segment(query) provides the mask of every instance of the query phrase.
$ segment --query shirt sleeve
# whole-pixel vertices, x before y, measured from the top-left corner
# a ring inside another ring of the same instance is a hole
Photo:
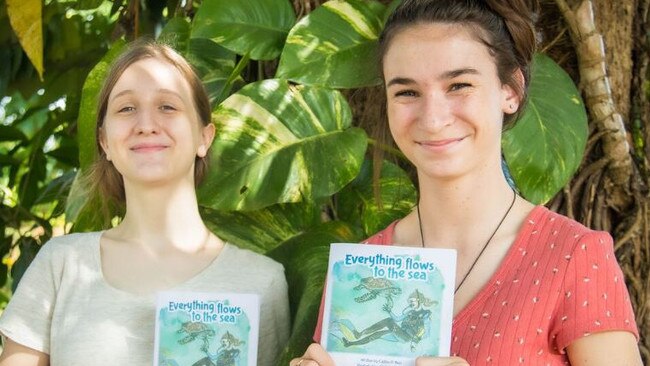
[[[54,260],[54,245],[46,243],[40,250],[24,274],[18,286],[0,319],[0,333],[15,342],[40,352],[49,354],[50,348],[50,331],[57,290]]]
[[[605,331],[628,331],[639,337],[629,296],[625,283],[623,274],[617,262],[614,252],[612,238],[608,233],[592,231],[582,237],[577,241],[568,265],[562,291],[551,334],[558,350],[564,353],[567,346],[575,340],[593,333]]]
[[[313,336],[313,340],[318,343],[321,341],[322,325],[324,313],[324,307],[326,288],[326,284],[325,284],[321,298],[321,300],[319,308],[319,312],[317,321]]]

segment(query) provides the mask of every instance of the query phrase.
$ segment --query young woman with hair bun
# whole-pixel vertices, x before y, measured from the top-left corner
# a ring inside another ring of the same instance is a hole
[[[525,103],[536,39],[533,24],[534,6],[521,0],[404,0],[389,18],[380,39],[380,61],[387,98],[388,127],[398,147],[416,168],[420,192],[419,204],[411,213],[365,241],[372,244],[450,248],[457,249],[458,257],[451,348],[452,357],[419,357],[417,366],[452,365],[642,365],[637,345],[638,333],[624,278],[614,255],[612,239],[608,233],[591,230],[568,218],[526,201],[510,187],[502,171],[501,136],[504,129],[513,125]],[[321,346],[314,342],[302,356],[291,361],[290,366],[330,366],[334,363]],[[322,315],[314,339],[319,342]]]

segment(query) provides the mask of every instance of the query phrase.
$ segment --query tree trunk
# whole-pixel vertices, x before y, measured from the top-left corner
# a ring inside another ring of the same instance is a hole
[[[572,74],[580,84],[590,117],[591,136],[582,165],[572,182],[553,200],[552,207],[593,228],[608,231],[614,236],[616,253],[625,274],[641,337],[639,347],[646,363],[650,362],[650,240],[649,236],[650,202],[648,195],[648,151],[646,146],[650,134],[646,128],[650,107],[643,85],[648,79],[648,49],[647,20],[649,0],[628,0],[612,2],[608,0],[593,0],[593,22],[587,15],[590,0],[555,0],[565,20],[573,44],[576,62],[565,64],[577,66]],[[600,36],[604,42],[604,54],[598,55]],[[607,74],[597,75],[599,69],[605,70]]]

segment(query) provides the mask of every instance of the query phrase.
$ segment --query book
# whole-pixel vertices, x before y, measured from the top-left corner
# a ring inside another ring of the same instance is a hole
[[[160,292],[157,297],[156,310],[154,354],[154,366],[255,366],[257,362],[257,350],[259,330],[259,296],[251,294],[183,292]]]
[[[420,248],[363,244],[335,243],[330,246],[329,264],[325,296],[321,343],[338,365],[375,366],[397,365],[404,366],[414,366],[418,356],[449,356],[450,352],[456,265],[456,250],[450,249]]]

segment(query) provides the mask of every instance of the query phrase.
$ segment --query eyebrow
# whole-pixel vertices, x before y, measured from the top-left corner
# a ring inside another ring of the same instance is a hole
[[[480,72],[473,68],[462,68],[448,71],[439,76],[438,79],[446,80],[455,78],[459,76],[467,74],[476,75],[480,74]],[[405,77],[396,77],[388,81],[386,85],[387,88],[393,85],[411,85],[416,83],[414,79]]]
[[[176,92],[172,90],[163,88],[161,88],[156,90],[157,93],[169,94],[174,96],[182,100],[184,99]],[[130,94],[134,94],[135,92],[134,91],[130,89],[125,89],[127,90],[123,90],[116,94],[110,100],[114,100],[119,97]]]
[[[453,70],[445,72],[441,75],[440,79],[452,79],[462,75],[469,74],[476,75],[481,73],[477,70],[473,68],[462,68],[460,69]]]

